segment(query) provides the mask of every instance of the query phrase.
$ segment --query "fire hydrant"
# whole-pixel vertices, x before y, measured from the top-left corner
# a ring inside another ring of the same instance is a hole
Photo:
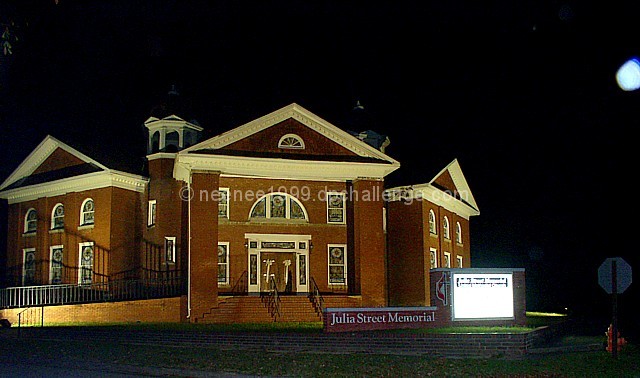
[[[607,345],[606,349],[609,353],[613,351],[613,325],[611,324],[608,328],[606,333],[607,339]],[[623,346],[627,344],[626,340],[620,336],[620,332],[618,330],[617,335],[617,351],[621,350]]]

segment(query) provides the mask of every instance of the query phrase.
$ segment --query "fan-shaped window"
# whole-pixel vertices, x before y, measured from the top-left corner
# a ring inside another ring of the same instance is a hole
[[[450,239],[450,227],[449,220],[447,216],[444,216],[443,221],[443,228],[444,238],[446,239]]]
[[[86,225],[90,225],[94,224],[94,201],[90,198],[88,198],[83,201],[81,208],[80,221],[80,226]]]
[[[64,228],[64,208],[63,204],[59,203],[54,206],[52,213],[51,225],[51,229],[60,229]]]
[[[430,210],[429,213],[429,230],[431,234],[437,234],[437,232],[435,214],[433,210]]]
[[[24,231],[24,233],[27,233],[36,232],[37,228],[37,211],[32,208],[27,211],[27,212],[25,216]]]
[[[294,197],[286,193],[275,192],[267,194],[254,203],[250,213],[250,219],[291,219],[308,220],[308,218],[306,210],[300,201]]]
[[[284,149],[306,149],[303,140],[298,135],[294,134],[286,134],[280,138],[278,145],[279,148]]]

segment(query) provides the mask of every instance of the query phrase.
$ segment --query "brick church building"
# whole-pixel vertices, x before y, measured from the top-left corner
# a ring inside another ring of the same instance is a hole
[[[429,271],[437,267],[471,267],[469,218],[480,213],[456,159],[443,169],[429,183],[395,188],[384,188],[385,177],[400,168],[400,163],[384,153],[388,140],[372,132],[354,133],[339,128],[299,105],[292,104],[211,138],[202,141],[203,127],[172,112],[152,116],[143,123],[148,132],[146,169],[134,173],[108,166],[52,136],[47,136],[0,186],[0,198],[8,201],[8,216],[6,272],[0,292],[0,317],[14,319],[18,312],[37,306],[54,321],[147,321],[202,322],[318,321],[324,307],[422,306],[431,304]]]

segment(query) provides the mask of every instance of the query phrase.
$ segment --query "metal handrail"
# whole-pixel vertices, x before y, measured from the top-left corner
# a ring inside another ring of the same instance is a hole
[[[139,279],[129,279],[113,280],[109,282],[101,282],[89,284],[70,284],[15,287],[0,289],[0,308],[17,308],[56,305],[86,303],[157,298],[177,296],[181,295],[184,290],[182,277],[171,277],[169,278]]]
[[[322,316],[324,309],[324,299],[320,292],[319,288],[314,278],[310,276],[310,281],[312,284],[312,290],[309,294],[309,298],[313,305],[315,310],[318,315]]]
[[[269,313],[275,322],[277,318],[281,316],[280,309],[280,304],[281,302],[280,295],[277,289],[275,279],[272,275],[269,280],[269,290],[267,295],[263,296],[262,300]]]

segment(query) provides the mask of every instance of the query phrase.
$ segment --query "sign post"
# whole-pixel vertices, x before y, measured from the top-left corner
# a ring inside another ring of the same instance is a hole
[[[598,270],[598,278],[600,286],[608,293],[612,295],[612,323],[611,332],[612,342],[611,350],[613,358],[617,358],[618,344],[617,304],[618,299],[617,295],[625,291],[630,285],[632,281],[632,271],[631,267],[625,260],[620,257],[614,258],[607,258],[600,266]]]

